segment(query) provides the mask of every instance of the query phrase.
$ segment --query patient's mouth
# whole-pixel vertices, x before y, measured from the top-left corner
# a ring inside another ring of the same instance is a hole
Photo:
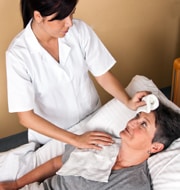
[[[125,130],[130,136],[131,134],[131,133],[129,129],[128,128],[127,126],[125,129]]]

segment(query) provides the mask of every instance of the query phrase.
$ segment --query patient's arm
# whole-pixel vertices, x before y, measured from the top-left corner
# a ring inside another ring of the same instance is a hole
[[[54,158],[41,165],[23,176],[17,180],[16,181],[8,182],[4,182],[0,183],[0,190],[18,190],[18,189],[23,187],[28,184],[35,182],[40,182],[51,176],[55,175],[58,170],[59,170],[62,165],[62,156],[58,156]]]

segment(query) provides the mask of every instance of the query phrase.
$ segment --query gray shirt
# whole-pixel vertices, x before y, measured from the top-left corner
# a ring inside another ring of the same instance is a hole
[[[64,176],[56,175],[44,181],[43,184],[45,190],[53,190],[51,189],[58,190],[58,189],[65,190],[149,190],[151,189],[150,180],[150,176],[148,172],[147,162],[143,162],[143,163],[138,165],[118,170],[113,170],[110,175],[108,183],[99,182],[95,181],[87,180],[85,178],[74,176]],[[63,162],[67,160],[69,156],[70,152],[74,149],[70,146],[67,146],[67,148],[63,157]]]

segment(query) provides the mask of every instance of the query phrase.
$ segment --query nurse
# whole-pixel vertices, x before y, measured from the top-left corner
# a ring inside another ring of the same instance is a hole
[[[97,110],[101,104],[98,94],[88,73],[91,72],[97,81],[106,91],[132,109],[134,109],[145,104],[141,99],[148,93],[144,92],[139,92],[131,99],[126,93],[122,86],[109,70],[116,64],[114,59],[93,31],[87,24],[80,20],[73,18],[78,0],[21,0],[21,8],[24,25],[24,30],[17,35],[11,43],[6,53],[8,93],[8,98],[9,112],[15,112],[18,114],[19,122],[28,129],[28,135],[29,141],[36,141],[42,144],[46,143],[51,139],[55,139],[72,145],[81,148],[88,148],[101,149],[97,144],[106,145],[113,143],[112,139],[108,134],[100,132],[89,132],[82,135],[78,135],[70,132],[67,130]]]

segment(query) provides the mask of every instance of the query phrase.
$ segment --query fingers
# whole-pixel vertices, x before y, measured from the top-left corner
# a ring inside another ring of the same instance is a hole
[[[138,108],[139,107],[146,105],[146,102],[142,100],[143,101],[138,102],[136,107]]]
[[[97,138],[101,138],[105,140],[106,141],[107,140],[108,141],[112,141],[112,136],[104,132],[96,131],[92,131],[88,132],[89,136],[95,139]]]
[[[141,101],[143,97],[149,94],[151,94],[151,92],[149,91],[138,91],[140,92],[136,92],[135,97],[136,98]]]
[[[114,142],[112,138],[109,134],[102,132],[92,131],[94,132],[90,132],[90,139],[93,144],[97,144],[106,145],[112,144]]]
[[[84,134],[80,135],[79,140],[80,146],[78,147],[82,148],[86,148],[100,150],[103,148],[100,146],[104,145],[102,146],[108,146],[113,144],[114,142],[112,138],[109,134],[103,132],[93,131],[92,132],[88,132]]]
[[[102,146],[95,144],[90,144],[89,146],[88,144],[88,149],[89,149],[100,150],[98,151],[102,150]]]
[[[130,108],[133,110],[136,110],[138,107],[143,106],[146,104],[145,101],[142,100],[143,97],[149,94],[151,94],[151,92],[149,91],[138,91],[140,92],[136,92],[136,94],[132,97],[134,98],[130,99],[128,106]]]

